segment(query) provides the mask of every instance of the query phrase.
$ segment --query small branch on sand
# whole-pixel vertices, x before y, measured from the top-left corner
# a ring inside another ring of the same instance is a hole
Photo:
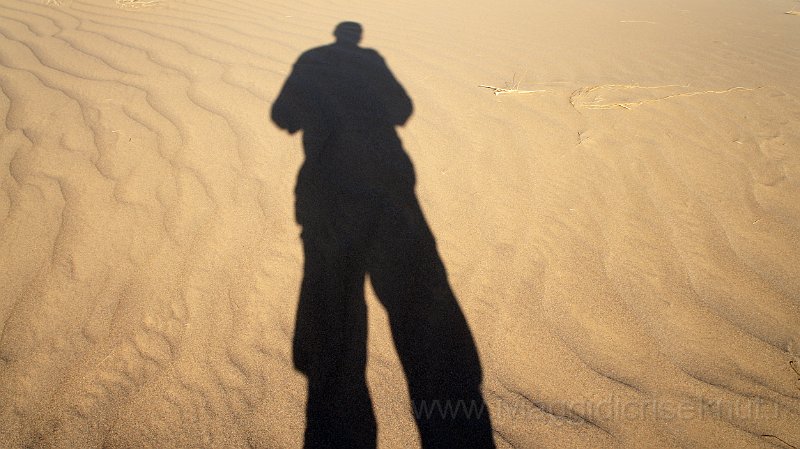
[[[794,360],[790,360],[789,363],[790,366],[797,376],[797,381],[800,381],[800,371],[796,365],[799,365],[800,363]],[[797,386],[798,389],[800,389],[800,386]]]
[[[521,90],[514,88],[501,88],[493,86],[485,85],[480,85],[477,87],[485,88],[493,90],[495,95],[508,94],[527,94],[536,93],[547,92],[547,90]]]
[[[800,11],[791,10],[784,13],[787,14],[792,15],[796,15],[800,16]]]
[[[761,437],[769,438],[773,438],[776,439],[787,446],[794,449],[798,449],[797,447],[787,442],[781,438],[777,436],[770,434],[762,434]]]
[[[488,85],[479,85],[478,87],[484,88],[488,89],[493,90],[495,95],[508,94],[527,94],[536,93],[547,92],[547,90],[520,90],[519,87],[523,79],[527,73],[527,71],[518,81],[515,73],[512,79],[511,83],[506,82],[506,87],[502,88]]]

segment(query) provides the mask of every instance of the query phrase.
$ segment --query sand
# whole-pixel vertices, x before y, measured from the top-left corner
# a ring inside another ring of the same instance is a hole
[[[303,156],[301,137],[283,132],[269,120],[270,107],[300,52],[331,42],[334,25],[347,19],[363,24],[363,46],[378,50],[414,102],[414,114],[398,132],[417,172],[417,195],[434,234],[453,289],[475,337],[484,373],[483,385],[497,447],[800,447],[800,340],[800,17],[785,12],[800,9],[791,0],[560,1],[428,2],[424,1],[86,0],[3,0],[0,4],[0,443],[3,447],[300,447],[303,441],[306,382],[292,366],[291,345],[303,260],[292,191]],[[382,307],[369,291],[369,358],[367,376],[377,418],[379,448],[400,448],[418,445],[405,382]],[[536,92],[495,94],[479,85]]]

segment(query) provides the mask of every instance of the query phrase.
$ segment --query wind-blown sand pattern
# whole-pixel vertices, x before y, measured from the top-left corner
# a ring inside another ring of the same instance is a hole
[[[303,260],[293,212],[294,184],[303,155],[299,137],[283,133],[269,121],[269,108],[299,53],[330,41],[334,25],[346,19],[362,23],[365,46],[379,50],[415,103],[415,114],[399,132],[417,170],[417,191],[459,301],[475,336],[484,369],[484,387],[498,447],[800,447],[800,376],[789,362],[800,362],[800,27],[791,1],[567,1],[434,2],[195,0],[3,0],[0,5],[0,434],[3,447],[297,447],[302,445],[306,380],[291,367],[291,341]],[[377,415],[379,448],[410,447],[417,441],[405,384],[383,310],[371,294],[368,379]],[[478,85],[501,86],[513,79],[535,95],[495,95]]]

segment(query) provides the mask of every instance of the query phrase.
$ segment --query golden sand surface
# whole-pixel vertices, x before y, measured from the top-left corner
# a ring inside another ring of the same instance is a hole
[[[299,53],[330,42],[335,24],[349,19],[364,26],[363,46],[378,50],[414,102],[414,114],[398,132],[417,172],[417,194],[480,353],[495,442],[501,448],[800,447],[800,350],[800,22],[798,2],[786,0],[674,0],[663,2],[560,0],[468,2],[333,0],[0,0],[0,447],[228,447],[291,448],[303,445],[306,381],[292,366],[291,345],[303,259],[294,210],[294,186],[303,155],[300,137],[283,132],[270,121],[270,108]],[[405,448],[418,444],[404,377],[382,307],[369,291],[369,359],[367,376],[377,418],[379,448]]]

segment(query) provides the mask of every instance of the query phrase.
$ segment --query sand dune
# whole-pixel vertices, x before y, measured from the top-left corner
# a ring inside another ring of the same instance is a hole
[[[2,0],[0,14],[0,446],[9,447],[297,447],[303,444],[306,382],[292,367],[291,345],[303,259],[294,212],[294,186],[303,155],[300,137],[284,133],[269,120],[269,109],[300,52],[330,42],[335,24],[348,19],[364,25],[364,46],[378,50],[414,102],[414,115],[398,131],[417,171],[417,195],[434,234],[452,286],[476,339],[484,374],[483,384],[497,447],[800,447],[800,376],[789,364],[800,360],[800,18],[784,12],[799,9],[792,1],[597,2],[577,1],[425,2],[197,0]],[[377,416],[379,448],[418,445],[403,375],[383,309],[369,291],[369,384]],[[538,92],[495,95],[479,84]]]

